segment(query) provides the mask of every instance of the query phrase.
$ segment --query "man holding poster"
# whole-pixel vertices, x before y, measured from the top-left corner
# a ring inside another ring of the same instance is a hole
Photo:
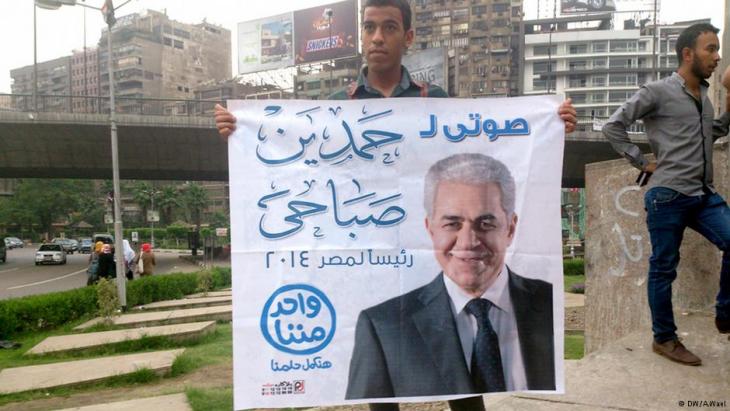
[[[354,350],[350,364],[347,399],[460,394],[524,390],[555,390],[552,303],[552,285],[544,281],[524,278],[516,274],[505,265],[505,253],[514,238],[518,218],[515,212],[515,183],[510,172],[502,162],[483,154],[457,154],[438,161],[427,172],[424,187],[425,225],[431,239],[435,256],[442,271],[430,284],[362,311],[358,319]]]

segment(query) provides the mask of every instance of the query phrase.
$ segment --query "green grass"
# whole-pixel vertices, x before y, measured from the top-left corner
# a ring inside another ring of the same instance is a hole
[[[186,393],[187,397],[194,411],[229,411],[233,409],[233,391],[231,387],[224,388],[208,389],[187,388]]]
[[[15,340],[24,344],[18,350],[0,350],[0,368],[15,367],[56,362],[67,361],[128,353],[186,347],[186,351],[174,361],[170,374],[164,377],[175,377],[189,372],[201,367],[232,361],[232,327],[230,323],[218,324],[215,331],[198,339],[178,342],[162,337],[148,337],[138,341],[132,341],[101,348],[90,352],[83,352],[45,356],[23,356],[23,353],[48,336],[71,333],[66,329],[41,333],[25,336]],[[102,382],[6,395],[0,395],[0,406],[12,402],[30,401],[53,396],[67,396],[77,393],[117,387],[124,387],[153,382],[163,378],[148,370],[143,369],[131,374],[112,378]],[[232,409],[232,405],[226,409]]]
[[[575,360],[583,358],[584,354],[584,338],[583,334],[580,333],[576,334],[565,334],[564,357],[566,359]]]
[[[573,284],[581,283],[585,284],[585,275],[567,275],[565,276],[564,277],[564,288],[566,292],[570,292]]]

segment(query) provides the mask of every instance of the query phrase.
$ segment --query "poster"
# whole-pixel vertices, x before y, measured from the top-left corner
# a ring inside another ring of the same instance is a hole
[[[291,12],[279,15],[251,21],[238,23],[238,70],[239,74],[275,69],[291,66],[293,62],[293,48],[292,29],[293,20]]]
[[[358,16],[357,0],[348,0],[340,2],[294,11],[295,43],[295,63],[299,64],[354,56],[357,52],[358,28],[357,20]]]
[[[560,6],[561,14],[589,13],[593,12],[616,11],[615,0],[560,0]]]
[[[564,133],[557,111],[560,101],[555,95],[498,99],[430,99],[402,98],[338,101],[299,101],[295,100],[229,101],[228,107],[238,119],[236,132],[229,140],[233,296],[234,402],[235,409],[321,406],[374,402],[409,402],[443,400],[489,391],[563,392],[563,305],[560,194]],[[487,333],[487,316],[497,338]],[[494,301],[482,316],[485,300]]]
[[[408,68],[412,78],[418,81],[440,86],[443,90],[448,90],[448,86],[447,82],[448,78],[446,59],[446,49],[440,48],[427,49],[408,53],[403,58],[403,65]]]

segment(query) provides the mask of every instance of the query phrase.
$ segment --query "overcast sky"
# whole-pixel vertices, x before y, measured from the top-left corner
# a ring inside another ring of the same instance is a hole
[[[330,0],[132,0],[117,11],[118,16],[149,9],[161,11],[166,9],[169,18],[186,23],[199,23],[205,18],[208,22],[220,25],[230,30],[232,35],[232,61],[237,62],[236,43],[236,23],[285,12],[334,2]],[[10,93],[10,69],[33,64],[33,0],[0,0],[1,23],[0,31],[0,93]],[[74,49],[84,49],[84,8],[65,6],[56,11],[37,9],[37,57],[39,62],[71,54]],[[661,0],[660,21],[669,22],[710,17],[714,25],[723,28],[723,0],[692,0],[691,4],[686,0]],[[104,23],[100,11],[86,9],[86,38],[87,48],[97,44]],[[536,0],[525,0],[525,11],[528,18],[536,16]],[[103,0],[85,0],[86,5],[101,7]],[[125,0],[113,0],[117,7]],[[232,72],[237,72],[234,65]]]

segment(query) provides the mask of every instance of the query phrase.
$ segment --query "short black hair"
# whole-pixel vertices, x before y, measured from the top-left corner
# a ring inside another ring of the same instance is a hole
[[[678,65],[681,65],[683,58],[682,52],[684,48],[695,49],[697,38],[702,34],[710,32],[717,34],[720,30],[709,23],[697,23],[688,27],[681,32],[676,43],[676,52],[678,61]]]
[[[407,0],[364,0],[362,8],[363,12],[368,7],[386,7],[390,6],[395,7],[399,9],[401,13],[403,26],[406,32],[411,29],[411,24],[412,14],[410,6]]]

